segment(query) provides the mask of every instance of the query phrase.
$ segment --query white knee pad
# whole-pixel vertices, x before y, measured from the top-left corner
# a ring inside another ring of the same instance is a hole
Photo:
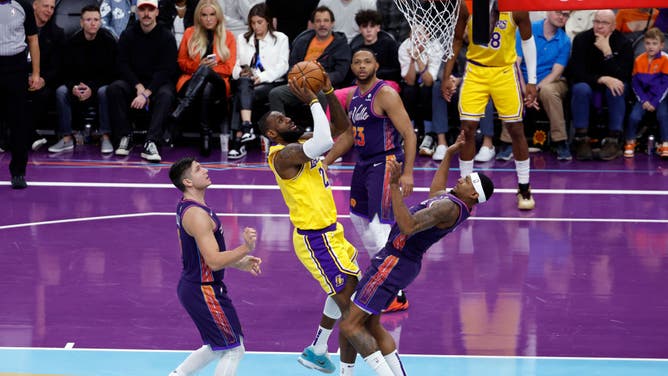
[[[218,364],[216,367],[214,375],[217,376],[235,376],[239,364],[245,353],[245,349],[242,340],[240,346],[227,350],[223,351]]]
[[[331,318],[335,320],[338,320],[341,316],[341,312],[338,306],[332,298],[333,297],[327,297],[324,307],[323,312],[324,315]]]
[[[370,224],[367,218],[363,217],[350,213],[350,218],[357,233],[362,240],[363,245],[369,254],[370,257],[373,257],[378,250],[376,241],[375,237],[370,229]]]
[[[383,248],[386,243],[391,230],[391,225],[387,224],[381,223],[377,215],[375,215],[373,219],[369,224],[369,230],[375,241],[375,246],[376,250],[374,253]]]

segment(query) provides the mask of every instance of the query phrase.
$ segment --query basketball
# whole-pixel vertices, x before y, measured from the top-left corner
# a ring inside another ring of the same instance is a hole
[[[323,88],[326,79],[319,65],[311,61],[303,61],[294,65],[288,73],[288,80],[291,81],[294,77],[300,85],[306,84],[316,94]]]

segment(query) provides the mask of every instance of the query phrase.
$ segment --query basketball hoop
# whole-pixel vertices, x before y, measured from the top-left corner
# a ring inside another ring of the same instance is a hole
[[[453,53],[452,45],[455,27],[459,13],[460,4],[461,0],[393,0],[397,7],[403,14],[407,20],[411,29],[411,39],[413,46],[413,53],[417,55],[425,62],[428,54],[428,46],[432,41],[440,44],[444,52],[443,60],[445,60],[451,57]]]

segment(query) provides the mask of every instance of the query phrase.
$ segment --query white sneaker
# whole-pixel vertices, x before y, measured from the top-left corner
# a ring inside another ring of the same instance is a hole
[[[444,158],[446,153],[447,147],[446,145],[438,145],[435,151],[432,156],[432,159],[436,161],[442,161]]]
[[[119,147],[116,149],[115,154],[121,156],[125,156],[129,155],[130,151],[132,148],[132,142],[130,137],[129,136],[125,136],[120,139]]]
[[[39,138],[32,143],[31,148],[34,151],[38,150],[41,146],[45,145],[47,142],[46,138]]]
[[[102,138],[101,143],[101,153],[104,154],[109,154],[113,152],[114,151],[113,146],[110,140],[106,138]]]
[[[492,147],[482,146],[474,158],[474,161],[479,162],[487,162],[491,160],[495,157],[496,153],[494,147]]]
[[[426,156],[432,156],[434,152],[433,142],[433,137],[429,135],[425,135],[419,147],[419,155]]]

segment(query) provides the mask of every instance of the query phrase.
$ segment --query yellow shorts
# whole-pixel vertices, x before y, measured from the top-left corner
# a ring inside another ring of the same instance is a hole
[[[523,120],[523,99],[518,69],[515,64],[502,67],[484,67],[468,62],[466,66],[466,70],[461,88],[459,99],[459,112],[461,120],[479,121],[484,115],[485,108],[490,98],[492,99],[500,120],[504,122],[518,122]]]
[[[319,283],[324,291],[329,295],[333,295],[341,291],[344,287],[347,276],[353,276],[359,279],[361,274],[357,261],[357,250],[345,239],[343,226],[338,222],[324,229],[318,230],[305,230],[295,229],[293,233],[293,243],[296,255],[301,262],[311,274]]]

